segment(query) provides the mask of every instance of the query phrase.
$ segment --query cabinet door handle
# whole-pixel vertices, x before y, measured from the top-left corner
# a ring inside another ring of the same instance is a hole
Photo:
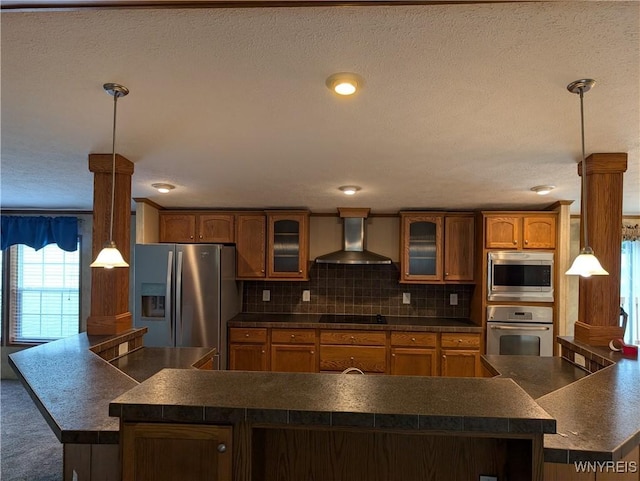
[[[299,273],[302,273],[302,270],[300,268]]]
[[[310,354],[314,355],[312,354],[316,353],[312,350],[311,352],[310,350]]]
[[[412,342],[416,342],[416,338],[414,337],[412,337],[411,340]]]
[[[224,443],[220,443],[217,447],[217,451],[220,453],[225,453],[227,449],[226,445]]]
[[[350,360],[353,361],[354,359],[353,355],[351,358],[350,356]]]
[[[263,269],[262,268],[260,272],[263,273],[266,271]]]
[[[192,239],[195,237],[192,235],[188,238]]]
[[[200,235],[199,238],[202,239],[203,239],[203,235]]]
[[[525,240],[524,243],[527,244],[528,244],[528,240]]]
[[[514,240],[513,243],[515,246],[517,244],[517,240]]]
[[[245,333],[245,337],[247,337],[247,338],[251,335],[249,333]]]
[[[291,339],[295,339],[295,334],[291,334]]]
[[[396,357],[396,354],[394,353],[390,356],[395,357]]]
[[[265,354],[265,350],[262,350],[261,353],[264,354]]]

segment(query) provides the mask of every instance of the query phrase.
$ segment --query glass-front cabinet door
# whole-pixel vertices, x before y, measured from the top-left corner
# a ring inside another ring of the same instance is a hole
[[[442,216],[413,215],[401,212],[402,222],[402,253],[401,282],[413,282],[442,280]]]
[[[273,278],[307,280],[308,276],[308,221],[309,215],[307,211],[293,212],[273,211],[267,213],[268,219],[268,277]]]

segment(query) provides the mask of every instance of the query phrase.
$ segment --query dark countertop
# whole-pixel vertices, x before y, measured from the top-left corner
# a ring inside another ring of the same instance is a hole
[[[481,333],[483,328],[473,323],[470,319],[458,318],[442,318],[395,316],[385,316],[386,324],[378,324],[374,323],[368,324],[343,322],[337,323],[321,322],[321,314],[256,313],[240,313],[228,322],[228,327],[260,327],[283,328],[307,328],[340,329],[395,330],[409,330],[419,332],[458,332]],[[371,316],[375,318],[375,314]]]
[[[138,382],[142,382],[155,374],[165,368],[189,369],[199,360],[208,355],[212,355],[216,351],[209,348],[189,348],[185,347],[175,348],[146,347],[110,362],[111,364]]]
[[[557,390],[586,376],[587,372],[558,357],[518,356],[484,355],[482,359],[483,364],[493,375],[512,379],[526,391],[532,398],[536,399],[544,395]]]
[[[189,367],[187,362],[193,363],[202,357],[203,348],[184,348],[175,353],[173,348],[142,348],[113,363],[125,365],[124,372],[90,351],[90,347],[121,336],[88,336],[85,332],[77,335],[29,348],[9,355],[9,362],[59,441],[63,443],[98,444],[117,444],[119,439],[119,421],[108,415],[110,401],[138,385],[134,378],[149,377],[165,367]],[[205,355],[211,349],[204,349]],[[131,356],[131,362],[124,360]],[[128,370],[133,376],[126,375]]]
[[[104,337],[89,338],[85,333],[33,347],[9,355],[9,361],[45,419],[61,443],[88,443],[93,444],[118,443],[119,422],[108,416],[109,401],[135,387],[138,383],[89,350],[92,345],[108,338]]]
[[[615,364],[600,370],[560,389],[539,398],[536,402],[558,420],[558,434],[545,436],[545,460],[563,463],[572,463],[577,460],[619,460],[640,443],[640,362],[636,359],[627,359],[618,354],[599,348],[594,349],[574,341],[577,345],[613,360]]]
[[[268,425],[301,425],[382,428],[405,430],[465,431],[491,433],[555,433],[555,421],[510,379],[452,378],[405,376],[348,375],[317,373],[296,373],[180,370],[166,369],[114,400],[110,405],[110,414],[129,420],[159,420],[183,422],[234,422],[246,420]]]
[[[575,341],[571,338],[562,338],[570,343],[580,346],[584,352],[612,361],[612,365],[590,375],[562,358],[549,358],[529,356],[483,356],[483,364],[492,372],[511,378],[533,397],[540,406],[557,420],[557,434],[546,434],[544,441],[545,461],[566,464],[576,461],[617,461],[621,459],[640,443],[640,361],[626,358],[605,348],[588,346]]]

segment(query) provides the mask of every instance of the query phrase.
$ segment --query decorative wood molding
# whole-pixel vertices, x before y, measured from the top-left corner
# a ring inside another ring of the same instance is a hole
[[[330,6],[391,6],[414,5],[445,5],[499,3],[528,3],[540,0],[57,0],[3,0],[1,9],[7,11],[47,11],[101,9],[125,8],[130,9],[138,9],[145,8],[149,9],[190,8],[254,8],[277,7],[307,7]],[[562,1],[560,0],[546,0],[550,1]]]
[[[574,329],[574,338],[591,346],[608,346],[610,341],[614,339],[622,338],[624,334],[623,329],[617,326],[599,326],[593,325],[580,321],[576,321]]]
[[[595,153],[588,156],[586,160],[586,165],[587,175],[596,174],[613,174],[624,173],[627,169],[627,159],[628,155],[625,153]],[[582,176],[582,163],[578,163],[578,175]]]
[[[137,203],[146,204],[160,211],[161,210],[166,210],[166,208],[160,205],[149,199],[145,198],[133,198],[133,200]]]

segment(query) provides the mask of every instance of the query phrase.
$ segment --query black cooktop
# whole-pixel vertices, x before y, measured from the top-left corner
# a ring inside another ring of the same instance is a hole
[[[386,324],[387,322],[385,317],[379,314],[373,315],[343,315],[327,314],[323,314],[320,318],[319,322],[324,323],[341,323],[364,324]]]

